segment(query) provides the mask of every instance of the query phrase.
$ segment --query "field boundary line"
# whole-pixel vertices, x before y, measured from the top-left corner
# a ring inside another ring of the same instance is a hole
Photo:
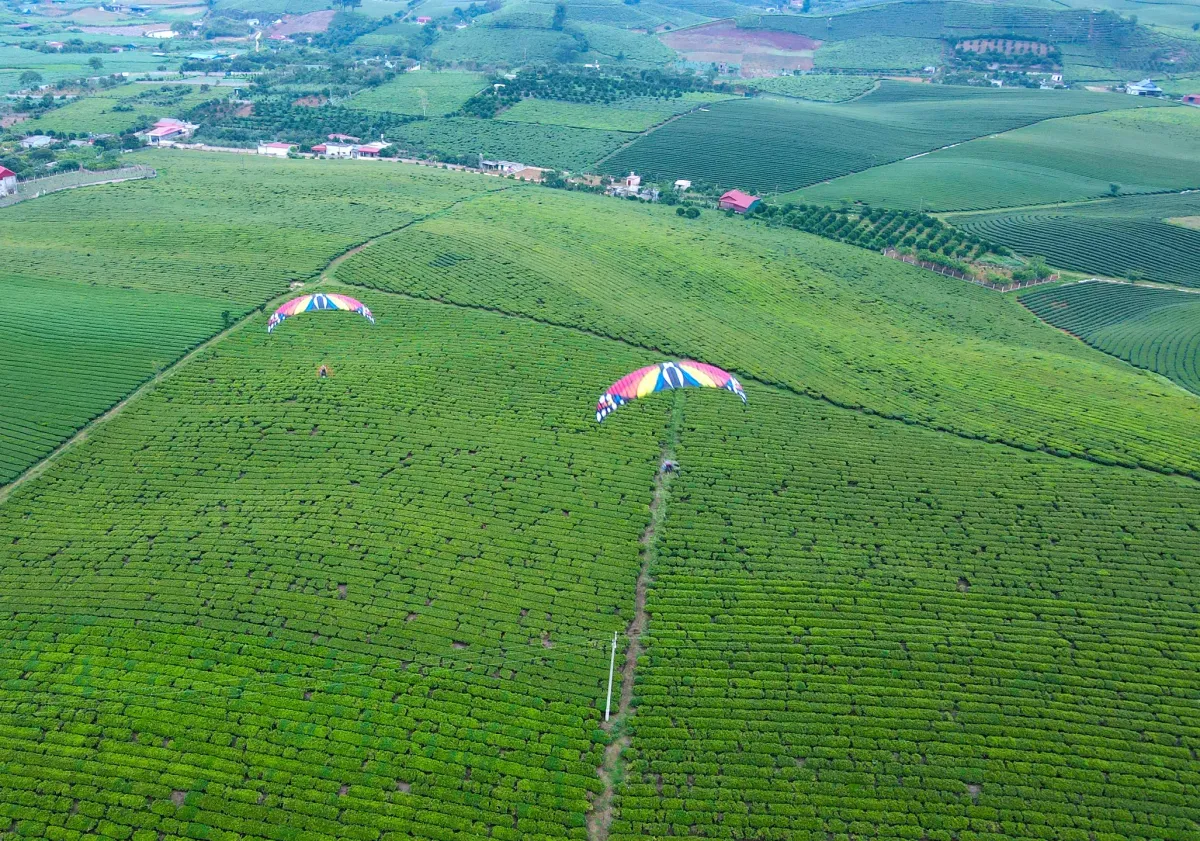
[[[955,437],[967,441],[997,446],[1023,453],[1034,452],[1059,458],[1075,460],[1105,468],[1116,468],[1141,471],[1158,475],[1182,477],[1200,483],[1200,470],[1192,471],[1176,468],[1098,460],[1079,453],[1045,447],[1022,447],[1018,443],[1001,440],[988,440],[967,432],[949,428],[932,422],[900,418],[862,405],[842,403],[824,395],[782,382],[759,378],[739,370],[730,365],[725,365],[744,382],[749,382],[860,414]],[[389,290],[341,281],[336,281],[351,288],[396,296],[417,302],[433,303],[462,309],[488,313],[568,330],[595,338],[616,342],[627,347],[660,354],[666,357],[679,356],[654,346],[646,345],[574,325],[490,306],[451,301],[440,297],[418,295],[398,290]]]
[[[13,491],[25,483],[39,476],[66,452],[87,439],[91,432],[123,412],[131,403],[168,378],[201,353],[243,327],[273,305],[294,297],[301,289],[288,289],[264,302],[219,332],[206,339],[155,373],[105,411],[86,422],[72,435],[5,485],[0,486],[0,505],[5,503]],[[337,254],[310,280],[303,283],[305,288],[310,288],[329,282],[335,282],[329,273],[345,260],[381,239],[454,208],[460,204],[478,197],[523,187],[524,183],[502,187],[497,190],[486,190],[459,198],[443,207],[407,221],[402,225],[379,234]]]

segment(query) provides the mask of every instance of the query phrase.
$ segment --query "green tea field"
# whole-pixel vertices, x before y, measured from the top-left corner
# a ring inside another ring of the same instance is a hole
[[[1054,266],[1135,280],[1149,280],[1185,286],[1200,286],[1200,231],[1168,223],[1166,219],[1200,215],[1200,193],[1191,193],[1117,198],[1064,207],[1049,207],[955,216],[949,219],[964,229],[1027,254],[1043,254]]]
[[[728,98],[718,94],[690,92],[676,99],[661,99],[649,97],[634,97],[611,104],[565,102],[534,98],[525,99],[500,114],[499,119],[505,121],[626,132],[642,132],[679,114]]]
[[[1,208],[0,390],[19,399],[0,402],[0,839],[151,841],[626,841],[690,837],[734,841],[1193,841],[1200,836],[1200,565],[1200,395],[1191,391],[1200,339],[1192,293],[1097,283],[1039,288],[1019,299],[787,226],[694,203],[676,207],[400,162],[303,160],[157,149],[126,156],[158,170],[157,178],[53,194]],[[889,84],[844,105],[777,99],[716,102],[655,130],[608,161],[696,119],[751,112],[771,131],[743,132],[746,163],[716,146],[682,150],[753,174],[774,166],[796,186],[838,152],[848,158],[1087,110],[1136,107],[1134,98],[952,92]],[[585,166],[615,149],[630,132],[508,120],[440,116],[399,126],[474,154]],[[670,359],[697,359],[728,370],[741,385],[641,395],[597,422],[597,398],[631,371]],[[1186,194],[1068,206],[1120,250],[1116,209],[1187,236],[1200,211]],[[298,312],[267,332],[268,316],[285,299],[311,291],[353,295],[374,313]],[[567,13],[626,20],[665,16],[654,5],[596,1]],[[513,109],[572,122],[567,105],[526,100]],[[497,13],[542,15],[546,4],[530,2]],[[961,214],[968,230],[1004,214]],[[824,163],[804,152],[822,135]]]
[[[1155,371],[1200,395],[1200,294],[1122,284],[1092,282],[1066,285],[1040,290],[1023,295],[1020,301],[1032,311],[1053,325],[1076,335],[1091,346],[1125,360],[1138,367]]]
[[[445,71],[440,72],[420,71],[403,74],[381,86],[364,90],[353,98],[350,105],[357,109],[427,116],[440,116],[458,111],[466,100],[483,88],[487,77],[476,73]]]
[[[1114,188],[1124,194],[1200,188],[1200,171],[1193,165],[1200,156],[1200,108],[1156,108],[1104,113],[1054,120],[981,139],[805,188],[794,195],[804,201],[832,204],[842,201],[862,201],[875,206],[941,211],[999,208],[1082,200],[1109,195]]]
[[[0,404],[0,482],[8,482],[98,413],[102,413],[142,381],[236,319],[288,289],[289,282],[313,279],[333,257],[367,238],[394,229],[459,200],[498,186],[494,180],[426,170],[389,168],[384,172],[348,165],[321,168],[322,183],[303,177],[318,171],[316,162],[243,161],[227,155],[159,152],[134,159],[157,167],[157,179],[59,193],[1,210],[0,244],[6,256],[0,286],[14,301],[0,313],[0,364],[9,399]],[[345,192],[329,192],[331,182]]]
[[[851,102],[830,104],[773,98],[728,101],[690,114],[642,138],[603,162],[603,171],[618,175],[632,169],[661,180],[683,178],[762,192],[782,192],[884,164],[947,145],[1066,115],[1139,107],[1142,103],[1131,97],[1079,92],[1004,91],[884,82],[877,90]],[[848,136],[856,139],[852,145],[843,142]]]

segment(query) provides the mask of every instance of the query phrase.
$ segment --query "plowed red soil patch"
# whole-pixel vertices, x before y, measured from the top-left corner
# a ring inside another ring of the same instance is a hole
[[[277,35],[290,36],[303,33],[321,33],[326,31],[336,13],[332,10],[324,10],[293,17],[286,17],[283,22],[270,28],[268,35]]]
[[[685,60],[701,64],[717,63],[739,68],[743,77],[776,75],[783,71],[813,69],[813,52],[820,47],[821,42],[800,34],[776,31],[738,28],[733,21],[719,21],[699,26],[660,34],[660,39],[669,47],[682,55]]]

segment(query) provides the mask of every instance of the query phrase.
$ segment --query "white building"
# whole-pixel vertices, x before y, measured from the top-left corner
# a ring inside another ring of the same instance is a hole
[[[5,196],[16,192],[17,188],[17,177],[14,172],[0,165],[0,196]]]
[[[1150,79],[1146,79],[1135,83],[1132,82],[1125,85],[1125,92],[1130,95],[1141,96],[1151,96],[1155,97],[1164,95],[1162,89],[1158,86]]]
[[[161,29],[163,30],[147,31],[143,33],[145,37],[156,39],[168,39],[176,37],[177,33],[170,29]]]
[[[329,142],[312,147],[313,153],[326,158],[341,159],[346,159],[351,158],[354,148],[353,144]]]
[[[379,142],[359,145],[352,147],[351,153],[351,157],[358,159],[368,158],[369,159],[378,159],[380,152],[387,147],[388,144]]]
[[[674,182],[674,187],[677,191],[682,192],[688,190],[692,185],[692,181],[684,179],[679,179]]]
[[[30,149],[41,148],[50,145],[55,142],[54,138],[44,135],[34,135],[26,137],[20,141],[21,148]]]
[[[279,142],[268,142],[266,143],[259,143],[257,149],[257,154],[282,158],[286,158],[290,150],[297,148],[296,144],[292,144]]]
[[[505,175],[511,175],[526,169],[526,165],[522,163],[502,160],[489,160],[483,159],[481,162],[481,169],[485,172],[490,172]]]

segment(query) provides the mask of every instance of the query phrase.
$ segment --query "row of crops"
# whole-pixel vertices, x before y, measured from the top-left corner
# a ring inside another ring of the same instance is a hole
[[[632,169],[660,180],[687,179],[761,192],[785,191],[881,165],[951,144],[1057,117],[1138,106],[1131,97],[1077,92],[1007,91],[883,82],[879,89],[849,103],[833,104],[760,97],[722,102],[685,116],[645,136],[603,162],[603,171],[619,175]],[[843,142],[848,136],[856,139],[852,145]]]
[[[1195,401],[1117,366],[1055,332],[992,293],[873,254],[799,232],[708,214],[692,221],[664,208],[554,190],[530,189],[491,194],[410,226],[340,264],[336,276],[345,282],[504,311],[582,328],[671,355],[699,358],[735,372],[837,403],[985,440],[1124,464],[1195,471],[1200,467],[1194,428],[1200,413]]]
[[[0,484],[7,483],[86,423],[192,347],[297,282],[313,277],[336,255],[366,239],[475,194],[502,186],[494,180],[426,169],[360,166],[353,163],[245,160],[239,156],[162,152],[137,158],[154,163],[157,179],[62,192],[3,209],[0,244],[5,256],[0,283],[8,301],[0,315],[0,379],[6,398],[0,402]]]
[[[645,357],[613,343],[512,319],[374,296],[375,325],[336,314],[293,319],[269,337],[258,323],[213,347],[0,507],[0,637],[0,823],[24,837],[245,838],[586,838],[584,819],[603,747],[599,731],[610,633],[630,621],[638,552],[666,414],[648,401],[623,411],[622,423],[597,427],[591,411],[598,390]]]
[[[1200,213],[1200,194],[1193,193],[1186,195],[1146,196],[1116,199],[1072,207],[1006,211],[951,218],[962,229],[1005,245],[1020,253],[1043,254],[1054,266],[1133,280],[1149,280],[1186,286],[1200,286],[1200,231],[1168,223],[1166,219]]]
[[[679,472],[660,536],[648,602],[650,632],[637,674],[630,767],[618,796],[611,839],[658,837],[825,839],[830,837],[1028,839],[1192,839],[1200,829],[1195,666],[1200,650],[1193,617],[1200,579],[1194,560],[1200,552],[1200,489],[1193,480],[1147,476],[1039,455],[1014,453],[865,417],[759,388],[746,412],[728,410],[718,395],[686,394]]]
[[[1095,348],[1167,377],[1200,395],[1200,294],[1122,284],[1090,282],[1039,290],[1022,296],[1021,302],[1044,320],[1077,336]]]

